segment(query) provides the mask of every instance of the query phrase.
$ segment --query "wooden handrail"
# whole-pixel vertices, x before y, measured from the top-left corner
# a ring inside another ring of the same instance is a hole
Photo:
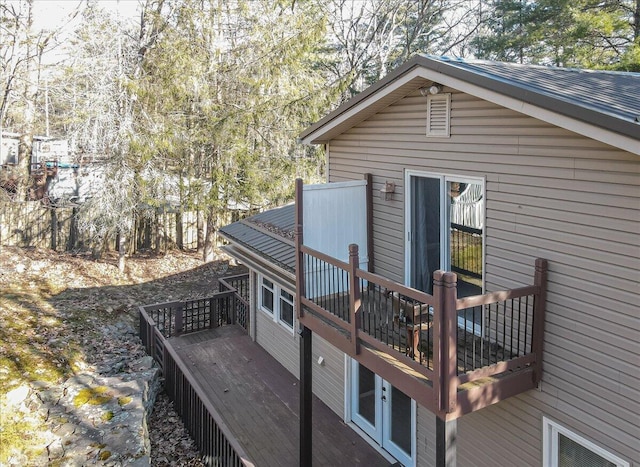
[[[342,269],[348,272],[349,268],[349,263],[344,262],[330,256],[308,247],[304,245],[300,245],[300,251],[316,258],[331,265]]]
[[[456,310],[461,310],[477,306],[488,305],[494,303],[536,294],[539,290],[538,286],[534,285],[515,289],[493,292],[475,296],[472,296],[456,299]]]
[[[435,300],[433,296],[422,291],[412,288],[403,285],[392,281],[381,276],[361,269],[357,269],[356,272],[357,277],[385,288],[390,292],[398,292],[399,294],[427,305],[433,306],[435,304]]]

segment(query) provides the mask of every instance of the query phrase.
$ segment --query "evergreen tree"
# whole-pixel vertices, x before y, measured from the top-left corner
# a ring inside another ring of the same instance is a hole
[[[575,1],[557,0],[528,1],[524,0],[496,0],[491,6],[490,18],[486,22],[484,30],[473,42],[473,51],[480,58],[526,63],[550,64],[568,67],[634,69],[638,67],[640,4],[637,0],[579,0]]]

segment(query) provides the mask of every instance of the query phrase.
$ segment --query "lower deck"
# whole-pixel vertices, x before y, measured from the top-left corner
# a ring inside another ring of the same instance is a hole
[[[262,348],[251,339],[240,326],[230,325],[168,339],[167,345],[172,347],[204,391],[248,456],[258,466],[290,466],[299,465],[299,381]],[[314,395],[313,402],[313,466],[351,465],[374,466],[388,466],[389,462],[374,449]]]

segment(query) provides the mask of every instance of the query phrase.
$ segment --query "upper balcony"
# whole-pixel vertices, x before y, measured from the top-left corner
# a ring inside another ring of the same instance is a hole
[[[546,260],[536,259],[532,284],[518,288],[458,298],[458,278],[453,272],[435,271],[432,294],[414,289],[368,271],[367,266],[371,261],[371,202],[370,183],[333,185],[317,185],[308,190],[299,181],[296,192],[296,306],[299,322],[373,371],[444,420],[453,419],[537,386],[541,378],[546,288]],[[322,218],[317,206],[330,215],[330,219]]]

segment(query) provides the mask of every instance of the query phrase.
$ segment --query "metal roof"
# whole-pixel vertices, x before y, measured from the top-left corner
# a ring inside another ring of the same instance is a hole
[[[456,59],[423,55],[416,55],[400,67],[338,108],[299,135],[303,139],[315,132],[322,133],[324,127],[368,98],[416,69],[423,68],[521,101],[634,139],[640,141],[640,73],[588,70],[519,64],[489,61]]]
[[[225,238],[266,259],[270,262],[290,272],[295,272],[295,246],[293,239],[295,216],[295,205],[291,204],[254,215],[221,228],[219,232]]]

